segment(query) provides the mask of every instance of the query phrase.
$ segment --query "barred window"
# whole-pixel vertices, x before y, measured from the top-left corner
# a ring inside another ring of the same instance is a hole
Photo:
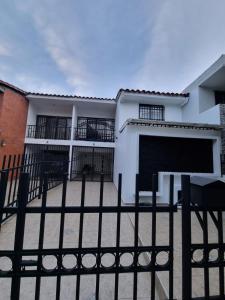
[[[164,106],[162,105],[148,105],[140,104],[139,107],[139,117],[140,119],[155,120],[164,120]]]

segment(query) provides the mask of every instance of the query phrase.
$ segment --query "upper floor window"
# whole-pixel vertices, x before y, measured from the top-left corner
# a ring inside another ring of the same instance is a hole
[[[225,92],[223,91],[215,91],[215,101],[216,105],[219,104],[225,104]]]
[[[139,107],[139,117],[140,119],[155,120],[163,121],[164,119],[164,106],[162,105],[150,105],[140,104]]]

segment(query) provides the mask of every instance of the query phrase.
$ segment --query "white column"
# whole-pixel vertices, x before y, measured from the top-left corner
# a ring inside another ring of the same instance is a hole
[[[74,138],[75,128],[77,124],[77,109],[76,104],[73,104],[72,114],[72,118],[71,131],[71,140],[75,139]]]
[[[71,143],[74,139],[75,131],[75,127],[77,124],[77,109],[75,104],[73,104],[72,114],[71,131],[71,139],[70,137]],[[69,158],[68,175],[70,179],[71,174],[72,158],[73,147],[74,146],[70,145],[69,154]]]

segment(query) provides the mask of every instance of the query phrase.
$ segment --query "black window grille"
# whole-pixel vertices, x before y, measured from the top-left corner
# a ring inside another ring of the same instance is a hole
[[[162,105],[146,105],[140,104],[139,107],[139,117],[140,119],[155,120],[163,121],[164,119],[164,106]]]

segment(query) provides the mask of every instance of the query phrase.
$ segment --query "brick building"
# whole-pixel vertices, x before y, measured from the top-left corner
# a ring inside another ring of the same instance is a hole
[[[25,96],[26,94],[24,91],[12,85],[0,80],[0,158],[4,155],[15,154],[22,154],[24,150],[24,140],[25,136],[26,126],[28,107],[28,101]]]

